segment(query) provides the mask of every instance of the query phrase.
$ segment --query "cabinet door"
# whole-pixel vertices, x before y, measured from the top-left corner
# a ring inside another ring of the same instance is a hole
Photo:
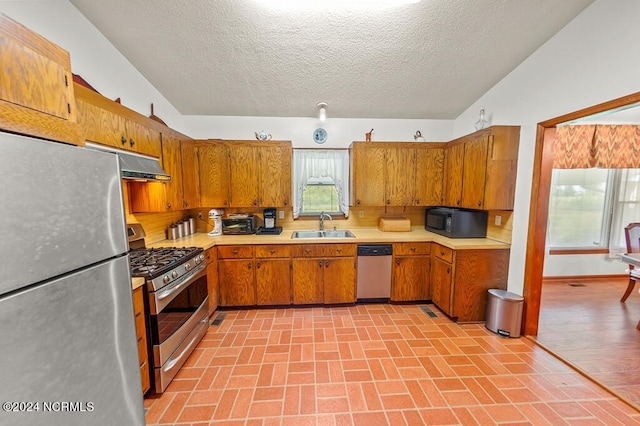
[[[430,256],[414,256],[412,257],[396,257],[393,269],[393,283],[391,295],[391,300],[396,301],[413,301],[426,300],[430,298]]]
[[[162,159],[162,151],[160,133],[156,130],[142,125],[136,122],[129,120],[125,120],[126,131],[128,140],[128,149],[140,153]]]
[[[323,259],[317,258],[293,258],[293,304],[314,304],[323,303],[323,296],[324,290],[323,285],[324,267],[324,263]]]
[[[249,259],[242,259],[234,260],[222,259],[218,261],[218,270],[220,297],[220,302],[221,306],[248,306],[256,304],[256,297],[254,279],[254,271],[253,260]]]
[[[260,167],[260,205],[264,207],[276,207],[289,206],[291,198],[291,170],[292,152],[290,146],[276,146],[272,147],[259,147]]]
[[[352,165],[351,169],[352,189],[352,205],[357,206],[385,206],[385,149],[370,143],[354,143],[352,150]]]
[[[229,158],[228,148],[223,144],[212,142],[197,142],[197,149],[198,164],[199,176],[200,200],[200,207],[229,207],[229,185],[230,181]]]
[[[345,257],[341,258],[324,258],[324,295],[323,300],[325,304],[344,303],[354,303],[356,299],[355,289],[356,283],[356,279],[355,258],[351,257]]]
[[[444,174],[444,148],[430,148],[428,149],[416,149],[416,170],[415,187],[414,206],[435,206],[440,205],[442,201]]]
[[[64,50],[6,17],[0,17],[0,68],[2,75],[0,82],[0,99],[18,105],[66,120],[70,119],[72,113],[73,97],[72,79],[69,54]]]
[[[485,189],[484,210],[513,210],[515,191],[519,142],[519,127],[513,126],[497,126],[492,128],[492,133],[489,137],[488,145],[487,164],[487,177]]]
[[[458,207],[461,206],[463,176],[464,144],[460,143],[459,144],[451,145],[446,148],[445,155],[445,169],[443,205],[454,207]]]
[[[259,206],[260,187],[259,182],[260,171],[259,154],[259,150],[254,146],[249,146],[238,144],[233,146],[229,146],[230,164],[230,180],[229,185],[231,198],[230,203],[230,207],[255,207]]]
[[[184,140],[180,142],[181,152],[182,174],[183,198],[183,209],[190,209],[199,207],[200,195],[199,169],[198,165],[197,152],[194,141],[190,140]]]
[[[443,310],[446,314],[451,315],[452,311],[451,304],[452,271],[452,265],[432,256],[431,261],[431,296],[433,303]]]
[[[147,340],[147,335],[144,310],[144,301],[143,288],[139,287],[134,290],[132,294],[134,310],[134,318],[136,329],[136,334],[138,342],[138,349],[141,378],[142,393],[145,394],[150,388],[150,378],[148,361]]]
[[[219,291],[218,284],[218,266],[216,254],[216,248],[212,247],[206,251],[205,255],[207,263],[207,277],[208,299],[208,313],[210,317],[218,307],[218,295]]]
[[[167,135],[162,135],[162,162],[164,170],[171,176],[171,181],[164,183],[166,196],[166,205],[168,211],[176,211],[183,210],[183,185],[182,166],[180,141]]]
[[[118,115],[78,98],[76,102],[78,110],[77,119],[83,130],[84,134],[86,140],[97,143],[111,146],[121,149],[126,149],[128,146],[128,141],[125,135],[125,129],[124,120]]]
[[[462,194],[462,207],[477,209],[482,209],[484,205],[484,196],[486,173],[487,154],[488,136],[482,136],[467,142],[464,145],[463,187]]]
[[[416,168],[415,163],[415,149],[411,148],[386,148],[385,167],[386,167],[385,176],[385,204],[391,206],[408,206],[413,205],[414,201]]]
[[[287,305],[291,304],[291,264],[289,259],[257,259],[255,264],[257,301],[257,305]]]

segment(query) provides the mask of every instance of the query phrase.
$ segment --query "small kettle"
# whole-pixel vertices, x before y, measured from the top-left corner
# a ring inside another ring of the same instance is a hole
[[[266,141],[271,140],[272,136],[272,135],[264,131],[259,131],[261,132],[254,132],[256,139],[262,141]]]

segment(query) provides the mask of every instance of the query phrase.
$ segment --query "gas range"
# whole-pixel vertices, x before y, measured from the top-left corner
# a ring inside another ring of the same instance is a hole
[[[149,291],[156,291],[161,288],[170,284],[190,271],[196,266],[204,262],[204,256],[202,248],[192,247],[184,248],[168,248],[134,249],[129,251],[131,272],[132,276],[137,277],[144,277],[151,286]]]

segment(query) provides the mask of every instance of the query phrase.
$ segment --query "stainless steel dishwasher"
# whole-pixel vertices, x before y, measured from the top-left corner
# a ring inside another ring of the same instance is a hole
[[[357,272],[357,299],[373,301],[385,301],[390,298],[392,270],[392,245],[358,245]]]

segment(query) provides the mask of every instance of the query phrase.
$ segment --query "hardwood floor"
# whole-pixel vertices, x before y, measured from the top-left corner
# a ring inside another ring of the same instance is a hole
[[[635,329],[640,317],[640,295],[636,289],[623,304],[619,301],[629,281],[625,278],[604,279],[595,279],[587,280],[547,281],[543,283],[539,328],[537,341],[626,400],[640,407],[640,330]]]

